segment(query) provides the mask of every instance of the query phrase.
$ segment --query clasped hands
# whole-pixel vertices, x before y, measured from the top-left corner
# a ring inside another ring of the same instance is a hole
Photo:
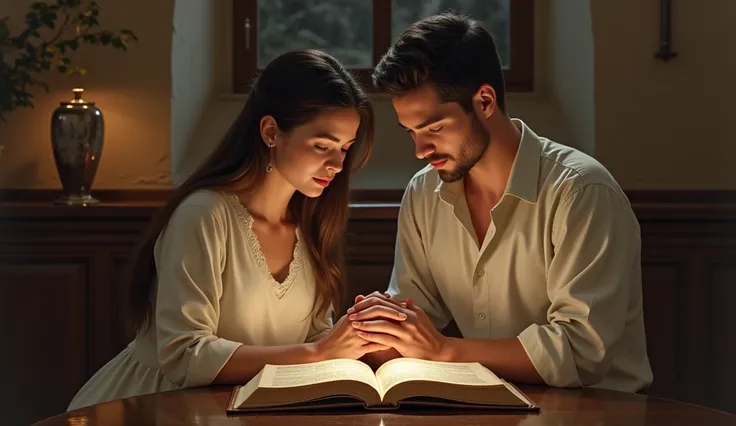
[[[435,327],[424,311],[418,306],[414,305],[410,298],[405,301],[400,301],[393,298],[387,293],[374,292],[366,296],[359,295],[355,299],[355,303],[347,312],[347,320],[361,339],[365,340],[367,344],[376,344],[385,349],[393,348],[404,357],[441,361],[447,359],[446,346],[448,338],[440,333]]]

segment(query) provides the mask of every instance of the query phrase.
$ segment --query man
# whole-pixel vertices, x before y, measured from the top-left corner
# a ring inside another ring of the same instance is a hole
[[[647,355],[643,322],[639,225],[625,194],[605,168],[586,154],[536,135],[523,121],[507,116],[502,68],[492,36],[474,20],[453,14],[441,14],[414,23],[394,43],[373,72],[374,86],[391,96],[400,124],[413,137],[417,156],[431,163],[413,177],[405,192],[400,209],[394,267],[387,295],[359,296],[348,313],[364,339],[394,347],[368,362],[378,363],[397,356],[461,362],[480,362],[507,380],[563,387],[591,386],[635,392],[651,384],[652,376]],[[439,332],[454,318],[464,339],[447,338]]]

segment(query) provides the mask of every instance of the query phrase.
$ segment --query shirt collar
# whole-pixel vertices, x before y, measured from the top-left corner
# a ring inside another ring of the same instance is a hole
[[[541,143],[539,137],[522,120],[514,118],[512,122],[521,130],[521,138],[504,193],[517,197],[531,203],[536,203],[538,198],[539,171],[541,151]],[[440,181],[435,190],[445,202],[452,204],[459,196],[464,195],[464,189],[463,180],[448,183]]]
[[[539,137],[522,121],[518,119],[512,119],[512,122],[521,130],[521,139],[504,194],[510,194],[531,203],[536,203],[538,198],[538,189],[540,169],[541,143]]]

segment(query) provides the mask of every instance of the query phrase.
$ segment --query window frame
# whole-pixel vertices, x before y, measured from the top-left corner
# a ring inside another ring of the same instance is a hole
[[[504,71],[507,92],[528,92],[534,90],[534,0],[510,0],[510,36],[511,42],[510,51],[510,64]],[[246,50],[246,34],[245,21],[249,20],[250,28],[249,38],[257,40],[258,28],[258,21],[249,17],[257,17],[257,9],[258,0],[233,0],[232,62],[232,89],[234,93],[241,94],[247,93],[254,75],[257,70],[258,44],[249,41],[250,46]],[[391,0],[373,0],[373,64],[376,64],[389,48],[391,40]],[[351,69],[360,80],[370,88],[370,74],[373,69]],[[385,30],[375,31],[380,28]]]

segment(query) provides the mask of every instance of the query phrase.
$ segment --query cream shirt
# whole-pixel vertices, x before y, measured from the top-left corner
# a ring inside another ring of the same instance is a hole
[[[492,222],[483,241],[479,243],[470,218],[462,182],[444,183],[430,165],[413,176],[405,192],[400,209],[394,267],[388,292],[401,299],[411,297],[428,315],[438,329],[442,329],[454,318],[463,337],[475,339],[500,339],[518,337],[535,368],[548,385],[563,387],[591,386],[624,391],[638,391],[653,382],[647,354],[643,317],[639,225],[626,196],[606,169],[594,159],[574,149],[538,136],[520,120],[513,119],[523,134],[506,189],[501,200],[490,212]]]
[[[211,384],[238,347],[242,345],[270,346],[296,344],[317,340],[329,332],[332,326],[329,314],[316,316],[312,309],[315,292],[314,274],[299,230],[288,277],[280,284],[270,274],[258,241],[252,230],[253,219],[234,194],[202,190],[191,194],[177,207],[167,227],[157,240],[154,251],[157,273],[155,320],[147,332],[138,336],[120,353],[99,370],[79,391],[69,406],[70,410],[106,401],[171,390]]]

